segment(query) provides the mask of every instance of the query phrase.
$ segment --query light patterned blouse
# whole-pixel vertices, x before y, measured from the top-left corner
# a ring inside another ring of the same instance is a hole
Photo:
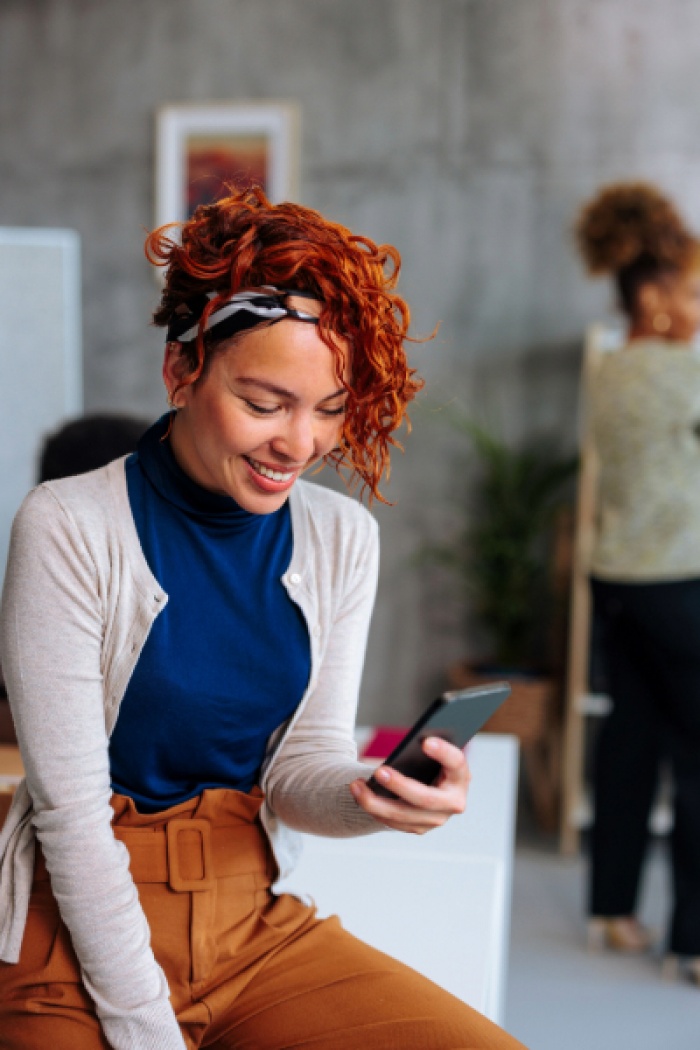
[[[592,561],[593,574],[607,580],[639,582],[700,577],[700,356],[687,344],[653,339],[636,341],[621,350],[606,355],[594,375],[590,392],[591,419],[599,463],[598,522]]]

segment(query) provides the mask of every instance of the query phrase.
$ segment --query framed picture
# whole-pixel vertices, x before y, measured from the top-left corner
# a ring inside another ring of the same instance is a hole
[[[226,194],[231,186],[242,188],[254,184],[260,185],[273,202],[294,198],[297,188],[298,142],[298,110],[294,104],[271,102],[219,102],[206,104],[168,105],[157,112],[156,145],[156,225],[185,221],[199,204],[211,202]]]

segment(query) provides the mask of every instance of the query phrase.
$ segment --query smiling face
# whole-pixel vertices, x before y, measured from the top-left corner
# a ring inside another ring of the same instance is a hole
[[[339,444],[347,393],[337,379],[335,355],[319,337],[316,325],[287,319],[273,325],[256,328],[233,340],[230,346],[217,351],[204,375],[191,386],[179,386],[187,371],[178,343],[167,344],[163,373],[167,389],[174,392],[176,412],[170,436],[173,452],[181,468],[203,488],[232,497],[239,506],[253,513],[268,514],[282,507],[299,475]],[[309,311],[308,301],[290,299],[290,306]],[[338,344],[347,359],[347,346],[339,338]]]

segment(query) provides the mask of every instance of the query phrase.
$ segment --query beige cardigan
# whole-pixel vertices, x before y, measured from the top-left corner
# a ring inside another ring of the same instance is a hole
[[[166,980],[150,949],[148,926],[129,872],[127,851],[112,835],[108,743],[126,687],[151,626],[168,599],[143,557],[128,500],[123,459],[92,473],[42,485],[27,496],[14,522],[0,616],[1,658],[26,773],[0,836],[0,960],[18,961],[32,878],[35,834],[41,842],[53,888],[108,1041],[115,1050],[179,1050],[184,1046],[169,1000]],[[292,869],[300,847],[299,830],[336,837],[378,831],[378,824],[357,807],[346,785],[368,769],[357,763],[353,734],[358,692],[378,569],[378,540],[375,520],[354,500],[300,480],[290,494],[294,550],[283,584],[306,618],[311,644],[311,673],[308,687],[293,718],[270,741],[260,783],[267,797],[261,814],[282,878]]]

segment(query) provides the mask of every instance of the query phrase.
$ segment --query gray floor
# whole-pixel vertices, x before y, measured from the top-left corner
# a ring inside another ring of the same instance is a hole
[[[533,1050],[700,1050],[700,989],[688,985],[661,981],[658,958],[588,953],[585,947],[583,918],[584,870],[582,862],[560,857],[550,846],[527,843],[518,847],[515,866],[511,947],[505,1027]],[[658,930],[663,929],[668,903],[667,864],[656,846],[647,867],[641,916]]]

